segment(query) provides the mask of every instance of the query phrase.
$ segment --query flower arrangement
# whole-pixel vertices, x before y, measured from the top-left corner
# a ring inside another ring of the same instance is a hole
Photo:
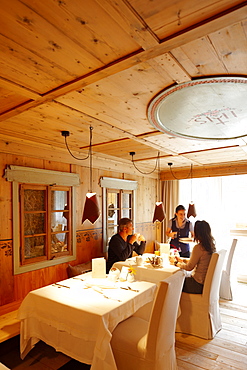
[[[128,269],[128,274],[132,274],[135,275],[136,273],[136,271],[131,265]]]

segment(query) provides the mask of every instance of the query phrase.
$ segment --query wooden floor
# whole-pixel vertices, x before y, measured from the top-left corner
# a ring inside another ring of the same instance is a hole
[[[247,370],[247,284],[241,284],[237,283],[233,288],[234,294],[234,300],[231,302],[220,300],[220,308],[223,327],[213,340],[204,340],[190,335],[180,334],[176,334],[176,349],[178,370]],[[49,369],[56,370],[67,365],[66,369],[71,370],[87,369],[90,367],[76,362],[68,364],[70,358],[60,353],[58,353],[51,347],[40,341],[22,362],[19,356],[19,344],[18,337],[16,337],[0,344],[0,362],[9,368],[15,370],[22,370],[26,369],[35,370],[45,370]]]

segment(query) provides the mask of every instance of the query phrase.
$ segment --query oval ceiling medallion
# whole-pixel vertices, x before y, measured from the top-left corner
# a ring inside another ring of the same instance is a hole
[[[160,131],[175,136],[193,139],[212,140],[223,140],[240,138],[247,135],[247,78],[223,77],[218,78],[208,78],[192,81],[177,85],[163,91],[154,98],[149,104],[147,113],[149,121],[152,125]]]

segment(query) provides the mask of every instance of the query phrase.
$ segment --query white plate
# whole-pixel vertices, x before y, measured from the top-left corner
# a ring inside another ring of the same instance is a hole
[[[192,242],[195,240],[192,238],[180,238],[179,241],[183,243],[187,243]]]

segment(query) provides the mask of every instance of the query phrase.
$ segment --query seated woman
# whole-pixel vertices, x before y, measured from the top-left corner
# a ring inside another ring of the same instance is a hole
[[[211,229],[209,224],[205,221],[196,221],[194,228],[194,237],[196,242],[199,242],[194,247],[189,260],[187,261],[179,257],[171,258],[170,262],[187,271],[192,271],[191,277],[187,277],[186,276],[182,292],[197,294],[201,294],[203,290],[203,286],[205,279],[210,260],[212,255],[215,251],[215,241],[211,233]]]

